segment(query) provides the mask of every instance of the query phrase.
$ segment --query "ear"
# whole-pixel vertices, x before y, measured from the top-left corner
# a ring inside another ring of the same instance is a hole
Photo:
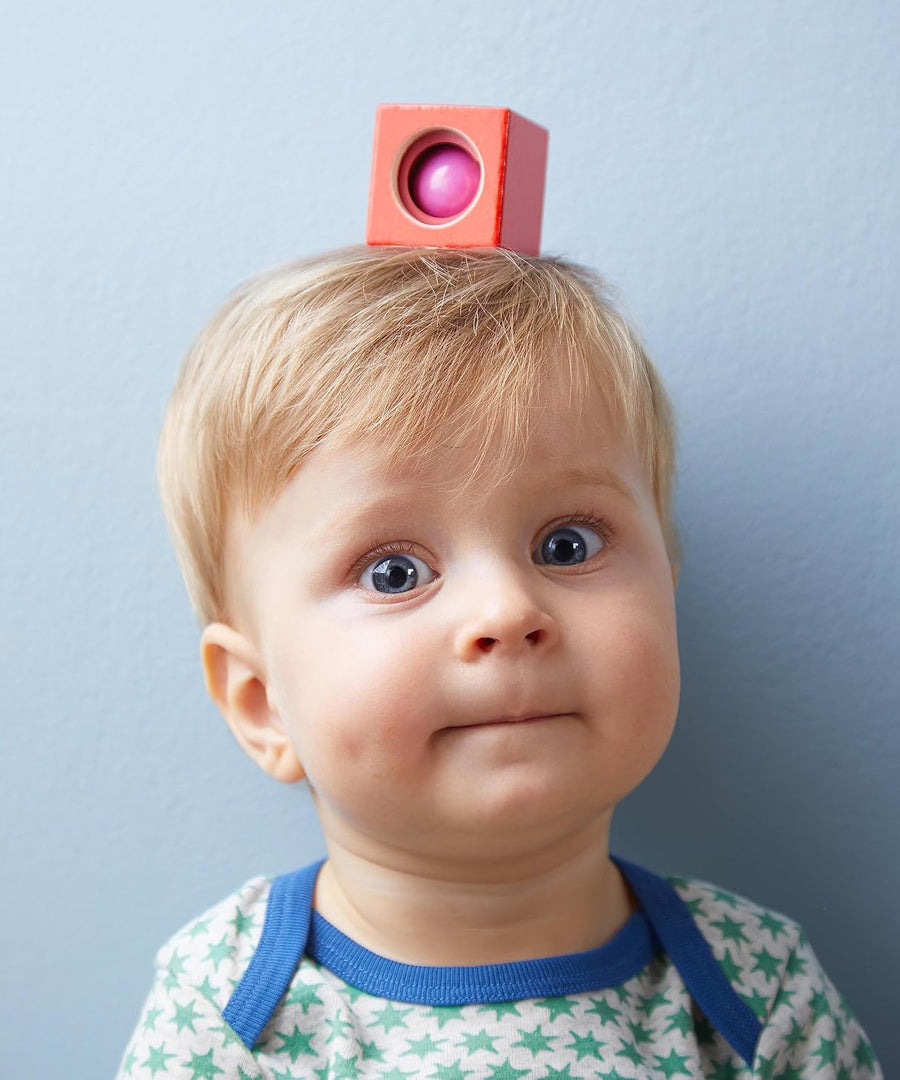
[[[201,659],[208,693],[221,712],[239,745],[258,766],[275,779],[285,783],[296,783],[304,777],[305,773],[286,731],[268,695],[265,666],[259,653],[246,637],[223,623],[210,623],[201,635]]]

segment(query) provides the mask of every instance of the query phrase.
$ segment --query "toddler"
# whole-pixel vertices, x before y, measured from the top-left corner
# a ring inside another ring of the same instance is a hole
[[[609,852],[613,808],[653,770],[672,734],[681,691],[674,601],[681,553],[672,515],[675,442],[673,411],[655,369],[598,277],[566,260],[491,250],[349,248],[265,272],[234,291],[188,352],[165,418],[158,461],[162,498],[189,593],[202,625],[201,654],[207,688],[241,747],[273,779],[306,785],[320,821],[328,857],[288,874],[253,877],[172,936],[157,953],[155,981],[121,1063],[118,1077],[259,1080],[317,1077],[459,1080],[533,1078],[878,1078],[882,1075],[866,1035],[823,970],[797,922],[694,878],[661,877]]]

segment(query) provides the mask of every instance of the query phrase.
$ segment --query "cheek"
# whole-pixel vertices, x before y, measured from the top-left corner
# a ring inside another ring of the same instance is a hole
[[[424,649],[421,638],[403,634],[401,626],[376,617],[350,628],[337,619],[293,637],[290,647],[280,651],[277,662],[283,714],[298,753],[310,770],[345,767],[361,777],[398,770],[422,748],[420,735],[432,714],[429,686],[435,665]]]
[[[604,598],[603,613],[592,622],[589,641],[595,658],[588,675],[593,699],[597,702],[601,716],[621,717],[621,723],[611,726],[610,736],[636,748],[658,746],[660,754],[672,733],[680,694],[680,671],[674,603],[665,593],[644,595],[624,590],[619,596]]]

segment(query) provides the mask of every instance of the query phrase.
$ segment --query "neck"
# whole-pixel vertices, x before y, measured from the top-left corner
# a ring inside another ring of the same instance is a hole
[[[352,850],[329,839],[328,857],[317,878],[313,902],[315,910],[359,944],[380,955],[399,962],[427,966],[465,966],[508,962],[584,951],[603,945],[622,927],[638,905],[608,853],[609,816],[602,823],[561,840],[545,850],[487,862],[454,865],[407,853]]]

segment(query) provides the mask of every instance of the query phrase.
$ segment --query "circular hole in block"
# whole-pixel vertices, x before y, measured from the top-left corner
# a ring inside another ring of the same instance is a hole
[[[436,128],[420,133],[412,139],[400,156],[400,163],[395,175],[395,194],[405,211],[421,224],[440,226],[456,221],[475,205],[483,187],[483,168],[477,148],[462,132],[447,128]]]

